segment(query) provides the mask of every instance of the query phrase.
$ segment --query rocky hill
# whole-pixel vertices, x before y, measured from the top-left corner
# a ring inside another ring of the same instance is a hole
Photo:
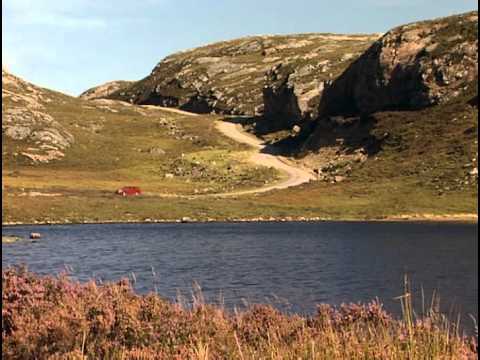
[[[405,110],[415,110],[447,102],[465,92],[470,84],[478,78],[478,12],[401,26],[390,31],[365,52],[348,70],[327,89],[319,110],[320,116],[368,114],[388,109]]]
[[[247,115],[260,115],[264,113],[264,87],[269,87],[273,96],[282,91],[284,86],[294,86],[296,96],[300,99],[298,112],[305,115],[318,106],[319,95],[327,82],[331,81],[343,72],[353,60],[366,50],[380,35],[353,35],[305,34],[288,36],[258,36],[218,43],[168,56],[155,67],[150,75],[126,89],[119,90],[107,97],[137,104],[150,104],[176,107],[193,112]],[[285,109],[268,101],[270,91],[266,90],[266,98],[265,111],[267,115],[288,113],[290,109]]]
[[[149,76],[139,82],[107,84],[75,98],[32,85],[6,72],[2,72],[2,177],[4,181],[4,221],[79,221],[177,219],[186,216],[201,219],[273,218],[278,217],[301,218],[370,219],[416,216],[474,214],[478,208],[478,12],[401,26],[382,36],[317,34],[254,37],[215,44],[169,56],[159,64]],[[249,149],[222,136],[214,125],[221,115],[188,116],[149,105],[164,105],[196,112],[247,115],[235,119],[278,147],[267,145],[264,151],[291,156],[286,162],[314,169],[318,181],[260,195],[224,199],[206,196],[239,189],[259,188],[279,179],[279,174],[270,168],[251,166]],[[146,196],[126,202],[114,195],[114,190],[127,184],[141,187]],[[99,96],[113,98],[88,100]]]
[[[172,110],[168,111],[152,106],[142,106],[106,99],[86,100],[70,96],[36,86],[3,70],[2,77],[2,215],[4,222],[21,221],[32,223],[36,221],[90,221],[114,219],[134,220],[158,218],[178,219],[192,213],[185,210],[191,205],[187,197],[256,189],[281,178],[275,169],[252,163],[249,159],[251,155],[248,148],[222,135],[216,128],[215,122],[218,118],[211,115],[193,116]],[[126,186],[140,187],[144,196],[133,203],[114,194],[116,190]],[[192,208],[204,209],[204,200],[199,200]],[[138,211],[133,214],[133,204]]]
[[[75,140],[71,132],[64,127],[47,109],[49,103],[56,101],[62,101],[63,96],[59,94],[33,85],[13,75],[2,69],[2,142],[3,146],[2,153],[3,157],[21,159],[31,162],[47,162],[64,157],[65,150],[71,146]]]
[[[342,127],[346,122],[350,125],[361,118],[377,112],[391,110],[400,111],[404,110],[413,111],[450,103],[456,99],[467,97],[466,103],[476,103],[478,80],[478,13],[472,12],[466,14],[410,24],[393,29],[376,42],[336,80],[326,88],[319,105],[314,125],[318,129],[311,135],[307,144],[310,148],[315,147],[324,136],[326,128]]]
[[[476,107],[478,96],[478,11],[400,26],[381,36],[303,35],[298,36],[251,38],[216,44],[174,55],[161,62],[148,77],[121,94],[113,95],[125,100],[180,107],[193,112],[215,111],[228,114],[255,115],[249,120],[244,120],[244,124],[258,135],[284,146],[285,153],[301,157],[306,164],[317,169],[320,178],[329,181],[342,181],[354,172],[356,164],[362,164],[372,159],[383,159],[392,155],[388,164],[390,176],[400,173],[410,173],[437,187],[448,189],[475,185],[476,164],[475,137],[478,120]],[[425,170],[411,169],[421,163]],[[399,161],[406,164],[404,169],[394,163]],[[225,69],[223,73],[212,71],[219,68]],[[433,139],[441,133],[441,139]]]
[[[330,173],[346,175],[355,171],[357,161],[376,160],[365,163],[370,173],[356,173],[373,178],[373,174],[395,178],[404,173],[422,182],[447,191],[476,185],[478,173],[477,129],[478,125],[478,12],[471,13],[401,26],[390,31],[374,44],[325,90],[317,110],[318,116],[309,122],[304,131],[297,139],[301,149],[300,153],[305,159],[319,168],[320,178],[331,179]],[[294,103],[299,100],[292,96],[288,101]]]
[[[115,92],[120,91],[127,88],[133,84],[133,81],[113,81],[91,88],[82,93],[79,97],[85,100],[90,100],[106,98]]]

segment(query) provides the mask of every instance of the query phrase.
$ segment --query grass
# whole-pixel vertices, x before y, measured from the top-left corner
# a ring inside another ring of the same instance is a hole
[[[104,140],[90,143],[88,139],[79,140],[74,154],[57,163],[35,166],[5,162],[2,175],[5,188],[2,196],[3,222],[73,222],[175,220],[187,217],[203,221],[213,220],[288,218],[293,219],[312,218],[352,220],[382,219],[400,216],[475,214],[478,208],[477,181],[467,175],[477,163],[476,141],[478,114],[475,108],[464,107],[463,98],[456,102],[418,112],[389,112],[376,114],[371,133],[380,137],[387,131],[390,135],[382,144],[382,150],[363,163],[355,165],[351,176],[343,183],[314,182],[294,188],[262,194],[223,199],[213,197],[195,198],[163,198],[160,194],[194,194],[194,190],[221,191],[244,186],[259,186],[275,177],[269,170],[254,168],[245,164],[246,150],[212,130],[212,119],[179,117],[174,120],[186,133],[201,137],[204,145],[195,145],[189,142],[174,141],[163,136],[162,129],[158,130],[159,137],[148,134],[160,117],[169,119],[173,115],[158,111],[143,119],[140,127],[126,115],[115,115],[111,127],[122,122],[123,130],[115,129],[125,137],[104,135]],[[148,138],[151,142],[141,146],[145,148],[158,145],[167,152],[166,158],[154,159],[143,153],[128,151],[139,146],[136,136]],[[166,180],[164,173],[173,172],[175,162],[190,172],[196,167],[207,167],[210,182],[201,177],[193,179],[191,173]],[[144,197],[120,199],[113,194],[113,190],[126,185],[140,185],[147,193]],[[30,191],[57,194],[62,196],[20,196]],[[113,162],[119,156],[124,164],[120,166]],[[184,147],[165,145],[169,140]],[[233,173],[226,171],[228,167],[235,169]]]
[[[29,148],[40,147],[37,143],[28,140],[16,141],[2,134],[2,177],[4,189],[3,209],[10,214],[19,205],[36,209],[38,215],[50,213],[50,206],[46,209],[42,198],[27,196],[30,191],[46,194],[58,194],[67,207],[70,200],[73,204],[84,202],[99,208],[95,218],[106,219],[107,213],[102,213],[103,204],[108,208],[113,204],[104,203],[116,189],[128,185],[140,186],[145,194],[176,194],[185,195],[198,193],[219,192],[255,188],[280,177],[274,169],[252,166],[247,160],[249,154],[247,148],[222,136],[214,127],[215,116],[188,117],[156,109],[148,109],[121,103],[103,102],[89,102],[36,88],[45,99],[42,111],[53,117],[62,127],[73,135],[75,141],[65,152],[65,158],[46,164],[32,164],[19,154]],[[73,213],[83,217],[88,215],[79,208],[74,207],[63,214],[51,214],[63,219]],[[15,102],[7,96],[3,104],[8,110],[29,105]],[[22,88],[26,84],[20,83],[20,87],[7,86],[11,92],[17,91],[29,95],[28,91]]]
[[[118,359],[309,359],[476,359],[478,350],[478,338],[462,336],[458,323],[451,322],[432,308],[423,315],[415,315],[407,292],[401,299],[404,315],[402,319],[395,319],[384,311],[378,301],[363,305],[353,304],[334,307],[324,304],[318,306],[316,314],[308,317],[284,314],[269,306],[253,305],[244,310],[228,311],[220,305],[206,305],[200,292],[195,291],[190,306],[182,302],[170,303],[155,294],[143,296],[135,294],[127,281],[99,285],[92,281],[86,284],[75,283],[66,277],[41,277],[19,268],[10,268],[2,271],[2,359],[89,359],[93,358]]]
[[[466,107],[462,98],[456,102],[416,112],[390,112],[375,114],[371,134],[380,137],[388,131],[389,136],[382,144],[382,149],[362,164],[355,164],[351,176],[344,182],[335,184],[316,182],[285,190],[227,199],[207,198],[166,198],[159,195],[165,193],[194,194],[194,190],[220,191],[243,186],[257,187],[274,178],[269,170],[252,168],[241,161],[246,158],[245,148],[230,142],[212,130],[211,119],[179,118],[175,120],[185,131],[202,137],[205,146],[196,146],[189,143],[182,148],[163,146],[168,155],[165,159],[152,159],[143,153],[129,153],[129,149],[137,147],[135,139],[128,138],[137,125],[125,115],[123,132],[127,139],[105,136],[106,142],[116,139],[111,151],[102,151],[100,145],[90,144],[82,151],[80,142],[75,154],[62,161],[48,165],[34,166],[5,163],[3,170],[3,180],[6,187],[2,198],[3,222],[18,222],[29,223],[55,221],[70,222],[172,220],[188,217],[199,220],[214,220],[286,218],[313,218],[350,220],[375,219],[428,214],[437,215],[476,214],[478,209],[477,190],[478,181],[467,174],[478,164],[476,145],[478,114],[476,108]],[[117,198],[112,192],[123,185],[139,185],[148,193],[144,197],[132,199]],[[186,175],[168,181],[163,174],[174,171],[175,161],[188,171]],[[210,182],[201,177],[193,179],[190,172],[198,166],[207,168]],[[57,197],[37,196],[19,196],[29,191],[61,194]],[[148,133],[150,124],[139,125],[138,136],[143,136],[142,127]],[[110,163],[119,155],[125,166]],[[146,118],[141,121],[157,121],[156,116],[168,116],[160,111],[152,119]],[[167,141],[160,135],[155,141]],[[230,167],[236,169],[233,173],[226,170]],[[144,147],[155,146],[153,142]]]
[[[381,179],[389,179],[395,183],[403,179],[409,187],[415,187],[412,191],[423,192],[426,196],[433,192],[437,192],[436,200],[441,202],[440,197],[451,192],[463,192],[470,197],[476,197],[478,179],[469,175],[470,171],[478,166],[478,108],[465,105],[476,93],[478,84],[470,84],[471,91],[447,104],[419,111],[384,112],[375,114],[370,120],[373,124],[369,134],[380,140],[386,133],[386,136],[380,143],[380,152],[372,156],[368,162],[358,166],[353,173],[351,180],[355,182],[375,183]]]
[[[401,179],[396,181],[385,180],[377,183],[373,189],[369,184],[344,183],[333,185],[326,183],[316,183],[295,188],[254,196],[220,199],[215,198],[185,199],[148,196],[133,198],[121,198],[109,192],[91,190],[55,197],[33,197],[21,196],[4,193],[4,207],[3,222],[20,222],[24,223],[47,222],[90,222],[115,221],[175,220],[188,217],[202,221],[213,219],[218,220],[286,218],[294,219],[309,218],[356,220],[384,219],[401,215],[429,214],[438,215],[474,214],[477,209],[477,200],[473,192],[453,191],[440,197],[435,190],[417,188],[415,178],[407,182]]]

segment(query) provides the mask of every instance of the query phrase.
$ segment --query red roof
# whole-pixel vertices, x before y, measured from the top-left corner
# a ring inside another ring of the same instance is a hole
[[[142,194],[141,188],[132,186],[128,186],[117,190],[117,194],[125,196],[133,196]]]

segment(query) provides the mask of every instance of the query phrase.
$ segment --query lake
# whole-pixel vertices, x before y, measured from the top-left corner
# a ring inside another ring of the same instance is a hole
[[[15,234],[28,238],[29,232],[39,232],[44,236],[37,243],[23,242],[2,245],[2,268],[14,264],[26,264],[30,270],[42,274],[57,274],[67,267],[74,278],[83,281],[93,278],[104,281],[130,277],[134,283],[134,289],[140,293],[156,291],[162,296],[174,300],[180,294],[190,299],[193,282],[199,283],[207,302],[221,302],[230,308],[248,303],[271,303],[285,310],[303,313],[312,313],[318,303],[364,302],[378,297],[389,311],[399,314],[400,304],[395,298],[403,293],[403,281],[405,274],[410,277],[418,305],[422,287],[428,300],[436,290],[446,312],[460,313],[469,328],[469,313],[478,318],[478,228],[477,224],[368,222],[320,222],[316,223],[219,223],[197,224],[135,224],[28,226],[2,227],[3,234]]]

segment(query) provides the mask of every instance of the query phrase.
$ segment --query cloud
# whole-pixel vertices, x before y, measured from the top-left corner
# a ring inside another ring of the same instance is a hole
[[[76,0],[61,1],[59,0],[4,0],[2,3],[2,18],[8,19],[9,22],[18,25],[41,25],[62,28],[84,28],[89,29],[106,27],[107,23],[106,19],[93,15],[87,15],[94,2],[87,0],[82,1]]]

